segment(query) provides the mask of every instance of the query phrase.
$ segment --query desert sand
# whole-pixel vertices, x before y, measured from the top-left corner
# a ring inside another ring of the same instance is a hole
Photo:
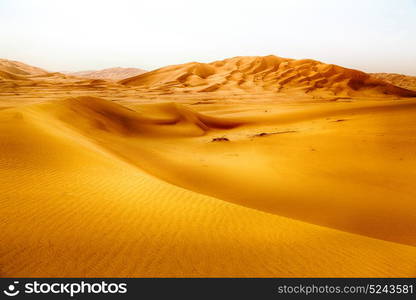
[[[65,72],[67,74],[79,77],[83,77],[93,79],[116,80],[120,80],[128,78],[142,74],[146,72],[145,70],[137,68],[130,68],[117,67],[113,68],[110,68],[99,70],[82,71],[74,72]]]
[[[416,90],[416,76],[412,76],[394,73],[372,73],[370,75],[378,79],[380,79],[402,88],[413,90]]]
[[[309,276],[404,277],[416,276],[416,192],[413,185],[416,180],[416,91],[400,87],[366,73],[312,60],[295,60],[271,56],[261,57],[237,57],[207,64],[197,63],[170,66],[118,81],[86,78],[60,73],[51,73],[16,62],[12,65],[4,60],[0,66],[0,214],[0,277],[126,277],[251,277]]]

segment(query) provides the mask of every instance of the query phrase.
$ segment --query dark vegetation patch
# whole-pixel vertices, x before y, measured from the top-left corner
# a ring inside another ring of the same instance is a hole
[[[218,142],[231,141],[227,138],[225,137],[216,137],[218,138],[214,138],[210,141],[213,142]]]
[[[271,135],[281,134],[292,133],[298,132],[297,131],[291,130],[288,131],[284,131],[272,132],[268,133],[264,132],[253,135],[253,137],[263,137]]]

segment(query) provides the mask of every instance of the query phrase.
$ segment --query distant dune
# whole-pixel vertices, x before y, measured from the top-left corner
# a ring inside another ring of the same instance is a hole
[[[392,84],[396,86],[410,90],[416,91],[416,76],[412,76],[400,74],[392,73],[371,73],[371,76],[383,80]]]
[[[142,69],[136,68],[127,68],[118,67],[114,68],[110,68],[99,70],[82,71],[76,72],[65,72],[68,74],[75,76],[88,78],[95,79],[120,80],[145,73],[146,71]]]
[[[48,72],[40,68],[25,64],[21,62],[4,59],[0,59],[0,79],[5,79],[20,80],[25,79],[25,76],[38,75],[43,75],[48,73]]]
[[[262,57],[236,57],[210,63],[199,63],[195,62],[179,65],[169,66],[140,75],[120,81],[121,84],[149,88],[154,90],[196,92],[233,91],[261,92],[268,91],[276,92],[285,91],[294,91],[308,93],[330,94],[339,96],[368,95],[378,96],[384,94],[400,96],[416,96],[416,92],[397,87],[389,83],[372,77],[366,73],[309,59],[295,60],[270,55]]]
[[[10,105],[25,104],[29,102],[38,102],[47,98],[52,98],[67,97],[68,94],[79,93],[83,95],[92,93],[96,96],[99,91],[103,91],[103,96],[108,96],[119,92],[114,88],[121,86],[114,81],[105,80],[101,79],[85,78],[58,72],[50,72],[21,62],[8,60],[4,59],[0,59],[0,109],[3,107],[9,107]]]

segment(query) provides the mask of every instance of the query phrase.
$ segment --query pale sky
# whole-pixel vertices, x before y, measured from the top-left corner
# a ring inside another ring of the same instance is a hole
[[[370,72],[392,72],[416,75],[416,0],[257,0],[250,1],[238,0],[165,0],[130,1],[126,0],[73,0],[69,1],[49,0],[0,0],[0,58],[17,60],[53,71],[72,71],[118,67],[136,67],[149,70],[168,65],[193,61],[208,62],[235,56],[274,54],[278,56],[293,58],[309,58]]]

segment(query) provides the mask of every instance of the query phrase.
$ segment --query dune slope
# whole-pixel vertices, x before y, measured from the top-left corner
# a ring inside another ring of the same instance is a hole
[[[131,109],[97,98],[83,97],[4,110],[0,110],[0,189],[0,212],[2,227],[0,234],[0,276],[393,276],[414,276],[416,272],[416,247],[315,225],[279,216],[279,212],[290,215],[288,208],[301,206],[315,217],[324,206],[332,207],[328,200],[316,197],[294,201],[299,195],[284,194],[294,182],[312,180],[304,192],[314,193],[311,187],[322,184],[323,177],[329,185],[333,175],[323,166],[313,165],[337,150],[345,149],[335,157],[351,164],[344,144],[336,142],[333,149],[325,141],[333,138],[332,127],[358,122],[360,118],[343,122],[327,122],[321,136],[313,131],[324,124],[320,121],[310,129],[303,127],[301,120],[313,118],[325,119],[321,112],[292,112],[282,119],[283,125],[276,124],[276,116],[254,117],[247,114],[212,116],[175,104],[138,105]],[[407,211],[395,211],[383,220],[388,223],[398,215],[404,218],[398,223],[397,235],[415,207],[407,198],[401,200]],[[345,206],[349,197],[362,215],[368,215],[354,191],[354,180],[350,195],[337,195],[332,201]],[[271,175],[278,197],[270,198],[260,184]],[[257,187],[256,199],[239,199],[228,194],[226,190],[234,191],[234,196],[249,192]],[[283,131],[285,125],[285,133],[252,137],[259,128]],[[318,158],[307,157],[301,149],[306,146],[317,147]],[[296,165],[296,159],[310,159],[311,163],[296,171],[289,166]],[[384,239],[392,239],[393,232],[383,228],[379,233],[365,232],[378,237],[387,233]],[[388,204],[386,199],[379,199],[379,207],[375,214],[379,218]],[[304,132],[295,139],[305,141],[296,148],[289,131]],[[376,153],[373,139],[367,147],[356,151]],[[341,131],[347,141],[352,129],[346,125]],[[360,107],[353,110],[355,114],[367,114],[368,108]],[[393,109],[397,113],[403,110],[390,107],[378,109],[382,114]],[[405,117],[395,133],[400,134],[400,128],[412,121]],[[229,141],[210,142],[217,136],[227,136]],[[372,186],[376,182],[363,182],[362,193]],[[350,114],[351,108],[337,107],[341,114]],[[400,175],[415,176],[400,167]],[[408,157],[403,157],[408,166],[415,162]],[[203,181],[212,183],[210,193]],[[315,198],[323,203],[306,203]],[[359,136],[369,138],[369,132],[364,132]],[[243,165],[249,156],[253,163]],[[316,179],[306,172],[309,167]],[[297,130],[288,125],[296,122]],[[300,220],[305,216],[291,214]],[[309,144],[313,136],[317,144]],[[269,164],[279,168],[268,170]],[[406,180],[401,188],[408,189]],[[329,210],[320,212],[324,217]],[[328,194],[341,187],[336,186]]]
[[[135,163],[131,163],[127,154],[123,157],[117,150],[105,147],[111,136],[117,141],[136,140],[144,143],[144,148],[174,151],[172,143],[204,136],[203,132],[214,130],[235,130],[239,125],[229,120],[223,123],[217,118],[209,118],[205,121],[189,111],[176,106],[143,107],[142,114],[95,98],[77,98],[69,100],[0,111],[0,179],[1,194],[0,203],[2,229],[0,233],[0,276],[7,276],[414,276],[416,271],[416,248],[396,243],[379,240],[298,221],[248,208],[172,185],[148,174],[136,167],[138,160],[149,160],[142,152],[136,152]],[[68,124],[68,115],[75,121]],[[145,141],[150,136],[155,143]],[[73,113],[80,117],[72,118]]]
[[[138,106],[133,110],[95,98],[80,98],[65,101],[48,107],[47,114],[51,111],[76,130],[132,163],[165,180],[193,190],[258,209],[378,238],[416,245],[416,227],[412,225],[416,215],[413,200],[416,196],[413,186],[416,175],[415,138],[408,138],[415,129],[416,105],[413,101],[378,103],[341,104],[315,108],[304,106],[300,110],[262,116],[248,114],[236,117],[216,117],[198,113],[182,105],[171,103]],[[221,137],[228,137],[229,142],[212,142]],[[396,205],[392,207],[390,199],[394,199]]]
[[[17,75],[43,75],[48,73],[48,72],[40,68],[29,65],[26,64],[18,61],[14,61],[0,58],[0,71],[5,72],[11,73]]]

